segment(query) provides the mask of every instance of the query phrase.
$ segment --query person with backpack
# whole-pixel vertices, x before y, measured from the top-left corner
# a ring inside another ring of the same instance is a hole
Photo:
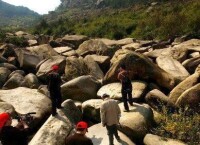
[[[61,87],[60,87],[62,82],[61,78],[58,72],[59,68],[59,66],[58,65],[54,65],[51,67],[51,71],[49,72],[47,78],[48,76],[48,89],[50,93],[50,98],[52,102],[52,116],[55,116],[57,114],[56,109],[56,108],[60,109],[62,108],[61,105],[62,101],[61,92]]]
[[[121,89],[122,97],[124,104],[125,112],[129,112],[129,107],[127,102],[129,102],[129,103],[132,107],[133,103],[132,98],[132,86],[131,79],[129,77],[130,73],[129,75],[129,71],[126,70],[126,67],[123,63],[120,67],[118,75],[118,79],[119,79],[122,85]]]

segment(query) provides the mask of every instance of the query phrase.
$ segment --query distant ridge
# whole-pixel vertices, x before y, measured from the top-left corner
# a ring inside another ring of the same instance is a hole
[[[35,20],[39,18],[40,16],[39,14],[31,10],[26,7],[20,6],[15,6],[2,1],[3,0],[0,0],[0,27],[11,27],[15,28],[22,27],[26,27],[32,24],[34,24]]]

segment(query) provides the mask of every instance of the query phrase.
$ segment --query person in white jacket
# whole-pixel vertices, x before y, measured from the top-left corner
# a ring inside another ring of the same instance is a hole
[[[101,103],[100,112],[101,120],[103,127],[106,127],[108,133],[109,141],[109,145],[114,145],[113,143],[114,139],[114,135],[115,137],[118,141],[119,142],[121,141],[119,135],[118,136],[117,125],[119,124],[119,120],[121,115],[121,112],[117,102],[115,100],[111,99],[110,99],[108,94],[103,94],[102,97],[103,101],[104,100],[102,104]]]

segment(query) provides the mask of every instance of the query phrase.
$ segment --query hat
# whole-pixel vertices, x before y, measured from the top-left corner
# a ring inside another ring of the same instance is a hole
[[[1,113],[0,116],[0,128],[2,128],[9,119],[10,117],[11,116],[7,113]]]
[[[50,68],[54,71],[55,71],[59,69],[59,66],[58,65],[54,65]]]
[[[101,98],[105,98],[110,96],[109,95],[105,93],[105,94],[102,95]]]
[[[82,121],[81,121],[77,123],[76,128],[77,129],[87,129],[88,128],[88,124],[86,122]]]

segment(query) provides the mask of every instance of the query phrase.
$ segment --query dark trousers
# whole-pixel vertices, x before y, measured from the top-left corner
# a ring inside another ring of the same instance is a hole
[[[122,96],[122,97],[124,105],[125,110],[129,111],[129,107],[127,102],[129,102],[129,103],[131,106],[133,102],[132,99],[132,89],[123,89],[121,90]],[[128,100],[127,98],[128,96]]]
[[[51,111],[52,115],[54,115],[58,112],[56,112],[56,108],[61,108],[62,98],[60,93],[56,94],[58,95],[52,93],[52,95],[50,92],[50,96],[52,103],[52,113]]]
[[[113,137],[114,135],[117,140],[121,138],[118,136],[117,127],[117,125],[115,124],[110,126],[106,125],[107,132],[109,139],[109,145],[115,145],[113,144],[114,138]]]

